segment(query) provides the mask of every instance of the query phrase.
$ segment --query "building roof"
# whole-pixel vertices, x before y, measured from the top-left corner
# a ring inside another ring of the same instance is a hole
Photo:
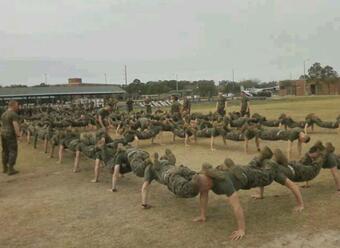
[[[8,87],[0,88],[0,97],[19,97],[40,96],[46,96],[69,95],[85,95],[108,94],[123,94],[127,92],[117,85],[89,85],[83,84],[78,86],[70,86],[66,85],[62,86],[57,86],[35,87]]]

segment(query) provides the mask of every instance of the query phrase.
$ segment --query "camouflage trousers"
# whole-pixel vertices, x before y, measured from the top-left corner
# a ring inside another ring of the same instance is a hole
[[[232,120],[231,119],[230,126],[233,127],[241,127],[248,121],[244,118],[238,118],[240,119]]]
[[[270,120],[272,121],[268,120],[264,120],[266,121],[261,122],[262,125],[268,127],[279,127],[280,123],[280,121],[278,120]]]
[[[4,167],[11,166],[9,167],[13,167],[14,166],[16,162],[18,149],[17,140],[15,136],[7,136],[1,135],[2,153],[2,162]]]
[[[175,135],[181,138],[185,138],[186,133],[190,138],[193,134],[194,133],[190,130],[178,129],[174,129],[173,132]]]
[[[96,157],[98,151],[95,146],[96,145],[87,145],[80,142],[77,147],[77,150],[81,152],[87,157],[91,159],[96,159],[97,155]]]
[[[139,177],[143,177],[146,168],[150,163],[147,162],[149,161],[145,161],[150,157],[148,153],[142,150],[134,148],[130,148],[132,149],[128,149],[127,152],[128,160],[130,164],[130,166],[134,174]]]
[[[263,140],[268,140],[273,141],[280,140],[280,132],[285,132],[284,130],[270,129],[266,130],[262,130],[259,134],[259,138]]]
[[[167,186],[168,190],[175,194],[177,196],[185,198],[195,197],[199,193],[198,188],[192,180],[192,177],[197,173],[184,166],[177,167],[171,164],[165,160],[161,160],[160,164],[158,168],[151,168],[155,171],[154,175],[156,176],[156,181],[163,185]]]
[[[169,190],[177,196],[184,198],[191,198],[196,196],[199,192],[197,186],[193,183],[192,178],[196,173],[188,168],[183,166],[179,166],[181,167],[177,167],[173,168],[173,170],[168,172],[167,180],[166,181],[166,185]]]
[[[322,128],[335,129],[339,127],[339,123],[337,122],[331,122],[319,121],[314,122],[317,123],[315,124]]]
[[[304,165],[298,162],[293,161],[287,166],[279,165],[279,173],[282,173],[287,177],[294,182],[302,182],[309,181],[315,178],[319,173],[321,169],[321,166],[314,164],[308,165]]]
[[[276,173],[275,169],[270,167],[258,168],[247,166],[246,169],[245,169],[241,167],[237,170],[233,169],[232,174],[237,178],[240,189],[246,190],[249,189],[259,187],[264,187],[269,185],[274,181],[276,174]],[[235,186],[237,185],[236,183]]]
[[[235,141],[244,141],[245,139],[245,137],[243,133],[235,131],[233,131],[226,133],[226,135],[224,137],[225,139]]]

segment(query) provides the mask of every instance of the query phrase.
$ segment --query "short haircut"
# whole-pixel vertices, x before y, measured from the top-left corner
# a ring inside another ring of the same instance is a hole
[[[308,143],[311,139],[310,136],[305,136],[304,143]]]
[[[18,102],[14,100],[10,100],[8,103],[8,107],[13,107],[17,105],[18,103]]]

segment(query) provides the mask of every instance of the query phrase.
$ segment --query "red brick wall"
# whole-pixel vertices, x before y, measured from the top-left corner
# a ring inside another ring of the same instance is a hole
[[[296,88],[296,95],[299,96],[304,96],[305,94],[305,81],[303,80],[298,80],[295,82]]]

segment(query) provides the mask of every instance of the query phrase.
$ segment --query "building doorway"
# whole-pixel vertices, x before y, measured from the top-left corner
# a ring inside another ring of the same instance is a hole
[[[316,94],[316,86],[317,85],[313,84],[311,85],[310,86],[311,94],[314,95]]]

